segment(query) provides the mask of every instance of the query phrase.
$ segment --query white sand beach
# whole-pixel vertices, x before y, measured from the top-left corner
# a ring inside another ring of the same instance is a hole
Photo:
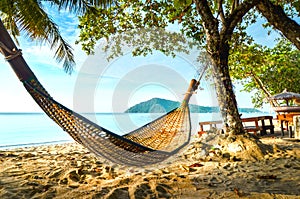
[[[0,198],[4,199],[21,198],[99,198],[120,199],[133,198],[137,199],[144,198],[244,198],[261,198],[284,198],[293,199],[300,198],[300,142],[280,138],[275,135],[270,135],[259,138],[258,143],[265,144],[266,150],[262,157],[247,149],[248,156],[237,151],[236,156],[222,152],[217,148],[209,147],[208,137],[195,139],[183,154],[158,168],[152,167],[143,168],[129,167],[122,165],[114,165],[92,154],[79,144],[73,143],[4,150],[0,150]]]

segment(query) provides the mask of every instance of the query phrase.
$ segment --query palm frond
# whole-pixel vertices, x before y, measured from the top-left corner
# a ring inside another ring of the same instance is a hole
[[[69,10],[67,11],[78,13],[76,14],[81,14],[85,12],[91,7],[108,7],[112,5],[115,1],[113,0],[50,0],[46,2],[48,2],[51,4],[49,5],[54,5],[58,6],[58,9],[61,10]]]
[[[10,34],[11,34],[17,45],[20,45],[17,37],[20,35],[20,32],[16,23],[13,17],[7,15],[3,16],[3,13],[1,16],[2,22],[7,29]]]
[[[74,64],[72,63],[75,63],[74,56],[72,50],[73,50],[71,46],[67,43],[65,43],[61,42],[58,47],[55,53],[55,58],[56,56],[57,61],[62,62],[60,61],[64,60],[63,67],[64,65],[64,70],[68,73],[69,73],[70,75],[73,70]],[[61,38],[58,39],[61,40]]]
[[[2,20],[2,22],[14,39],[16,42],[18,46],[19,44],[17,37],[18,36],[20,35],[20,32],[18,27],[14,19],[14,15],[16,15],[15,10],[16,10],[14,5],[13,1],[7,0],[1,0],[0,3],[0,16]]]
[[[72,52],[72,49],[68,42],[63,39],[59,31],[58,27],[47,14],[38,0],[28,0],[26,1],[15,1],[15,9],[14,18],[20,30],[24,32],[27,36],[33,40],[36,40],[42,43],[46,43],[50,44],[51,49],[57,48],[54,56],[57,61],[60,62],[64,60],[63,66],[66,72],[71,73],[75,65],[74,56]]]
[[[71,46],[68,43],[61,35],[58,27],[45,11],[42,2],[47,2],[47,5],[54,6],[59,10],[63,9],[68,11],[77,13],[77,14],[86,12],[89,9],[93,7],[110,7],[115,2],[112,0],[43,0],[13,0],[15,1],[7,0],[0,0],[0,9],[1,17],[5,26],[18,44],[17,36],[19,36],[21,30],[27,36],[33,40],[37,40],[38,42],[50,44],[50,49],[56,49],[54,57],[59,62],[63,62],[63,66],[66,72],[71,73],[75,65],[74,57]]]

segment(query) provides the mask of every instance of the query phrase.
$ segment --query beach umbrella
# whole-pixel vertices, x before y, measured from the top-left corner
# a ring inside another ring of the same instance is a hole
[[[300,94],[298,93],[293,92],[289,92],[285,89],[284,91],[278,94],[276,94],[269,98],[269,100],[285,100],[288,106],[288,101],[291,100],[295,100],[295,102],[299,102],[300,100]]]
[[[289,100],[296,99],[300,99],[300,94],[298,93],[291,92],[287,92],[287,90],[284,90],[284,91],[278,94],[276,94],[271,97],[270,96],[270,100]]]

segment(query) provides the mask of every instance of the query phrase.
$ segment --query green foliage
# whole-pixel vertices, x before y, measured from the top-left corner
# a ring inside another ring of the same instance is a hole
[[[236,80],[238,80],[243,83],[244,88],[243,90],[248,92],[255,91],[252,101],[256,107],[261,107],[265,101],[263,100],[269,95],[262,89],[265,88],[271,95],[279,93],[286,89],[291,92],[300,93],[300,84],[298,83],[300,80],[300,70],[299,66],[300,60],[300,50],[295,49],[293,45],[285,40],[280,40],[274,48],[269,48],[258,45],[245,46],[232,52],[229,58],[229,62],[231,73],[231,77]]]
[[[186,52],[187,48],[197,47],[201,47],[205,48],[206,42],[206,38],[202,20],[192,0],[165,0],[161,1],[155,0],[146,1],[140,0],[131,0],[129,1],[122,0],[117,1],[108,8],[98,8],[90,9],[86,14],[79,18],[80,22],[79,27],[81,31],[79,38],[76,42],[81,44],[83,50],[89,54],[93,54],[95,47],[101,39],[108,40],[106,47],[110,47],[111,54],[110,58],[122,55],[122,47],[124,44],[132,46],[134,55],[144,55],[153,51],[151,50],[159,50],[165,54],[174,56],[175,52]],[[243,22],[239,23],[235,30],[230,45],[237,46],[244,42],[251,42],[252,38],[247,35],[245,30],[248,26],[256,21],[257,15],[254,11],[250,11],[244,18]],[[208,1],[210,7],[213,15],[220,19],[220,9],[225,12],[227,17],[232,11],[234,1],[223,1],[221,8],[218,1]],[[172,29],[172,33],[170,33],[169,29]],[[146,37],[144,32],[148,32]],[[176,30],[173,29],[176,25]]]
[[[81,29],[79,40],[75,43],[81,43],[83,50],[90,54],[94,52],[95,46],[100,39],[105,38],[108,42],[106,50],[110,47],[111,54],[110,58],[122,55],[122,46],[126,45],[136,47],[133,51],[133,55],[145,55],[152,52],[154,50],[158,50],[168,55],[174,56],[176,52],[183,52],[187,53],[187,49],[197,45],[190,40],[187,40],[185,36],[179,32],[167,31],[168,25],[171,23],[175,23],[176,20],[187,20],[194,21],[193,30],[198,29],[196,23],[201,24],[193,18],[182,14],[182,13],[190,15],[191,10],[190,7],[191,1],[175,1],[176,7],[173,6],[173,1],[148,1],[144,2],[139,0],[134,0],[128,1],[122,0],[117,2],[108,9],[102,8],[93,9],[89,11],[83,16],[79,18],[80,22],[79,28]],[[192,31],[188,27],[186,30],[191,37],[197,34],[203,34],[203,33]]]
[[[191,5],[192,4],[192,0],[174,0],[174,7],[179,10],[180,9],[184,8]]]
[[[279,0],[279,1],[277,0],[276,3],[278,5],[280,5],[285,8],[286,14],[287,14],[291,17],[293,18],[295,17],[299,17],[300,15],[300,1],[298,0]]]

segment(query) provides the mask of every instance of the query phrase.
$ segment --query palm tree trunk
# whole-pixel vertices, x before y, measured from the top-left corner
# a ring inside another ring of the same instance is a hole
[[[21,54],[21,51],[19,51],[2,22],[0,18],[0,47],[1,51],[9,63],[20,80],[21,82],[26,81],[33,78],[37,78],[35,76],[29,67]]]

